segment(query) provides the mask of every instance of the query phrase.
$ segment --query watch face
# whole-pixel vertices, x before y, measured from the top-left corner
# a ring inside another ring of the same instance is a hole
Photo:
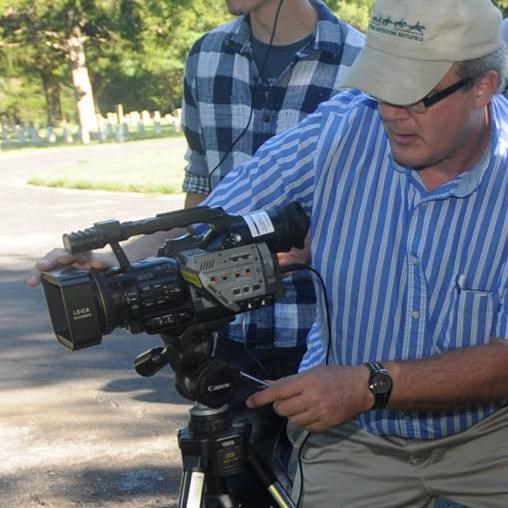
[[[370,388],[374,393],[385,394],[390,392],[392,388],[392,381],[391,377],[387,374],[383,373],[377,373],[371,378]]]

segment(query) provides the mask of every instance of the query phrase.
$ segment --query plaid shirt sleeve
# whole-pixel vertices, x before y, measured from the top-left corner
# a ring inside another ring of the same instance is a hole
[[[207,194],[210,192],[208,175],[209,170],[202,138],[201,133],[201,123],[198,94],[196,87],[197,65],[202,39],[200,39],[193,46],[186,60],[184,79],[184,94],[182,104],[182,112],[183,118],[182,123],[188,146],[185,156],[187,163],[183,185],[183,192],[193,192],[203,194]]]

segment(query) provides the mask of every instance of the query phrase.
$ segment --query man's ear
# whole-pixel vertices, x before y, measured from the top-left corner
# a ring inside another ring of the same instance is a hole
[[[492,98],[496,93],[499,83],[500,79],[498,73],[492,70],[484,74],[478,81],[475,86],[476,93],[475,98],[475,102],[477,107],[482,107],[488,104]]]

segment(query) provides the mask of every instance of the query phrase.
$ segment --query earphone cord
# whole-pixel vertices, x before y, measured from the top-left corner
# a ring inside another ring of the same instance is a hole
[[[308,270],[317,277],[322,294],[325,316],[325,324],[327,332],[327,340],[325,350],[324,365],[326,366],[330,364],[332,352],[331,337],[331,318],[329,310],[329,306],[325,283],[320,273],[315,269],[307,265],[297,264],[293,264],[287,266],[281,267],[281,273],[287,273],[299,270]],[[296,508],[301,508],[304,494],[304,479],[302,463],[303,455],[305,447],[311,435],[311,432],[305,430],[306,433],[300,443],[295,445],[298,449],[297,457],[298,467],[297,472],[299,475],[299,491],[296,503]]]
[[[252,119],[254,107],[254,92],[252,93],[249,116],[246,125],[240,133],[234,140],[231,145],[214,168],[209,172],[208,179],[208,187],[210,192],[212,189],[212,176],[216,170],[220,167],[236,145],[240,139],[244,136],[248,129]],[[263,79],[264,71],[272,48],[278,22],[282,6],[284,0],[280,0],[276,13],[267,51],[264,59],[257,79],[253,86],[253,92],[258,86]]]
[[[317,277],[321,287],[324,304],[327,333],[327,341],[325,351],[324,365],[326,366],[330,364],[332,352],[331,337],[331,316],[330,318],[328,299],[325,284],[321,274],[313,268],[303,265],[293,265],[284,267],[284,271],[289,271],[297,269],[308,269]],[[299,475],[299,492],[296,504],[296,508],[301,508],[304,494],[304,479],[302,463],[303,455],[305,447],[312,433],[306,430],[306,434],[299,445],[297,456],[298,466],[297,471]]]

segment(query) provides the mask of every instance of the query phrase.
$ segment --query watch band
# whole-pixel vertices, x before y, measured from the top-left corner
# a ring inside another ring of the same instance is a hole
[[[372,409],[384,409],[388,403],[393,385],[392,379],[389,373],[382,363],[375,361],[364,364],[370,369],[370,375],[368,385],[369,389],[373,394],[375,399],[374,404]]]

